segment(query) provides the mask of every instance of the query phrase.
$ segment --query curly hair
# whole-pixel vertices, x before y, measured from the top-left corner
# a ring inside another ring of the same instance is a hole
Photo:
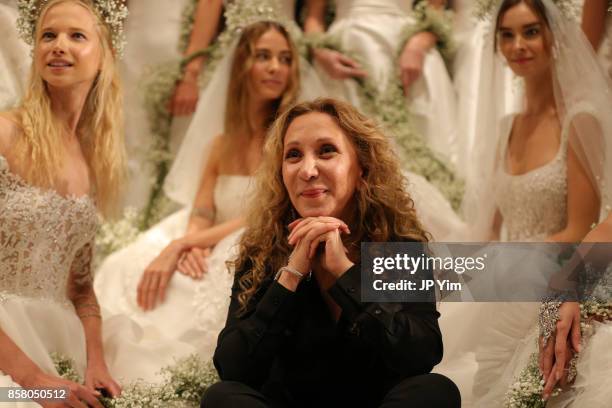
[[[78,132],[85,157],[89,166],[97,205],[105,215],[110,215],[115,209],[125,176],[125,156],[123,130],[123,101],[121,84],[116,60],[113,52],[111,33],[90,0],[51,0],[45,3],[37,22],[34,51],[38,49],[41,36],[42,23],[47,12],[57,4],[68,2],[76,3],[89,10],[96,20],[96,24],[102,51],[100,72],[88,94],[83,112],[78,125]],[[25,173],[26,180],[32,184],[48,188],[53,186],[60,168],[64,153],[60,140],[64,129],[54,116],[51,107],[51,101],[47,86],[40,72],[40,68],[33,62],[28,85],[22,102],[17,108],[16,113],[23,136],[19,138],[17,145],[17,155],[28,164]]]
[[[296,216],[282,177],[284,139],[288,128],[297,117],[311,113],[323,113],[329,115],[348,138],[354,147],[363,173],[360,183],[355,192],[355,226],[351,226],[351,235],[344,240],[347,247],[363,241],[382,242],[397,240],[413,240],[423,242],[429,241],[429,234],[425,232],[417,218],[413,201],[407,191],[407,181],[402,173],[400,164],[389,139],[384,135],[375,122],[359,112],[351,104],[328,98],[323,98],[308,102],[302,102],[292,106],[278,117],[272,126],[266,142],[262,164],[256,175],[256,193],[247,215],[248,224],[239,244],[240,253],[237,259],[230,263],[240,275],[238,279],[240,292],[238,296],[240,307],[239,313],[244,313],[249,302],[260,287],[263,280],[286,263],[292,250],[287,241],[287,226]]]

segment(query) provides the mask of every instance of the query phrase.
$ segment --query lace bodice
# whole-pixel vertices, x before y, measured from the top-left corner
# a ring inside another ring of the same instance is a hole
[[[23,179],[11,172],[5,158],[0,155],[0,301],[14,295],[40,299],[48,299],[67,304],[67,285],[71,270],[79,283],[91,279],[90,266],[97,220],[95,205],[89,197],[63,197],[53,190],[44,190],[25,183]]]
[[[506,132],[501,144],[500,155],[501,159],[496,169],[498,182],[495,188],[495,200],[502,216],[507,235],[508,241],[538,241],[565,228],[567,221],[567,126],[563,127],[559,149],[554,159],[542,166],[520,175],[512,175],[507,172],[505,165],[506,152],[513,121],[508,119]]]
[[[238,217],[244,214],[245,207],[252,195],[254,183],[252,182],[253,177],[244,175],[218,175],[214,191],[214,200],[216,212],[215,220],[215,224],[221,223]]]

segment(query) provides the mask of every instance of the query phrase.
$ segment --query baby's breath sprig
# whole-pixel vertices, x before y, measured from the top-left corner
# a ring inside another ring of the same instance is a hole
[[[91,0],[95,10],[101,19],[108,27],[111,34],[113,48],[118,56],[122,57],[125,46],[125,35],[123,29],[124,23],[128,15],[128,9],[122,0]],[[19,16],[17,23],[17,29],[20,36],[27,44],[33,46],[35,42],[35,32],[38,19],[48,0],[18,0],[17,5]]]

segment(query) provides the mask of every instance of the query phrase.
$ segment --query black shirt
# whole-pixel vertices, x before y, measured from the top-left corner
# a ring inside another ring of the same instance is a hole
[[[220,334],[213,360],[222,380],[241,382],[261,392],[271,400],[290,407],[371,407],[376,406],[393,386],[406,377],[428,373],[442,358],[442,339],[437,320],[439,316],[434,303],[362,303],[360,299],[360,265],[355,265],[342,275],[327,292],[342,310],[338,323],[333,320],[315,279],[302,281],[295,293],[288,290],[269,276],[249,303],[246,313],[238,317],[238,281],[243,272],[236,272],[226,326]]]

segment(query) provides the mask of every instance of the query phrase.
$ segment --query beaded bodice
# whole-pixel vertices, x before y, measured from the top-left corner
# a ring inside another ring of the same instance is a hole
[[[45,190],[28,184],[21,178],[10,171],[7,160],[0,155],[0,301],[14,295],[31,298],[55,300],[61,303],[67,303],[67,285],[70,274],[79,283],[91,279],[90,266],[92,254],[92,244],[96,229],[97,218],[95,205],[89,197],[63,197],[53,190]]]
[[[520,175],[512,175],[507,172],[505,165],[506,152],[513,121],[508,120],[508,130],[501,142],[501,159],[497,169],[497,184],[495,188],[495,200],[503,219],[504,226],[507,233],[507,240],[523,242],[528,241],[538,241],[565,228],[567,221],[567,128],[563,127],[559,149],[554,159],[542,166]]]

